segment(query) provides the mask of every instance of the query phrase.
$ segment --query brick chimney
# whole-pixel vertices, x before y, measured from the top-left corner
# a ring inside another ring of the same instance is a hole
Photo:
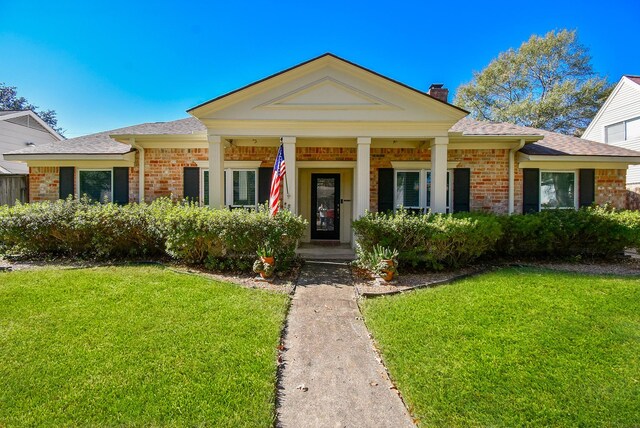
[[[435,83],[430,86],[428,93],[429,95],[444,102],[448,102],[448,95],[449,91],[448,89],[443,87],[445,85],[441,84],[437,84]]]

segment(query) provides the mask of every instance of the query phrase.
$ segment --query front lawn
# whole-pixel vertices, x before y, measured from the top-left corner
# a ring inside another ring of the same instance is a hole
[[[288,301],[285,295],[246,289],[193,276],[177,274],[157,267],[111,267],[79,270],[49,270],[0,273],[0,426],[142,426],[272,426],[275,412],[276,351]]]
[[[480,276],[444,286],[396,296],[366,300],[363,304],[364,315],[391,373],[412,412],[424,426],[638,426],[640,418],[640,279],[594,276],[514,268]]]

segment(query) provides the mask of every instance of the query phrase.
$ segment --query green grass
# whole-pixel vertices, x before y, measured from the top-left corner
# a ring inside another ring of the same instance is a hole
[[[423,426],[640,426],[640,279],[556,273],[531,269],[507,269],[444,286],[391,297],[368,300],[362,304],[366,322],[379,346],[389,370],[413,413]]]
[[[285,295],[242,288],[193,276],[177,274],[157,267],[112,267],[78,270],[52,270],[0,273],[0,426],[196,426],[272,426],[275,413],[276,352],[288,299]]]

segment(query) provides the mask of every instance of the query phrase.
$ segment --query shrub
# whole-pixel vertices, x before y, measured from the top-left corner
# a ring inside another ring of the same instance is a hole
[[[464,265],[476,259],[493,248],[501,233],[500,223],[495,216],[480,214],[449,215],[439,214],[417,215],[401,210],[395,213],[369,213],[352,223],[354,228],[361,254],[372,253],[376,245],[397,249],[399,253],[399,260],[401,264],[434,269],[452,268]]]
[[[627,247],[640,247],[640,211],[616,211],[608,207],[590,207],[577,210],[548,210],[533,214],[504,216],[489,214],[469,213],[448,215],[440,214],[417,215],[401,210],[393,214],[369,213],[353,223],[359,246],[358,258],[361,265],[369,264],[375,245],[398,249],[400,264],[432,269],[453,268],[465,265],[483,256],[500,257],[507,260],[532,259],[608,258],[621,254]]]
[[[166,211],[161,222],[166,241],[167,253],[175,259],[192,264],[204,264],[213,270],[250,270],[255,259],[257,250],[263,246],[268,245],[273,249],[278,270],[288,270],[295,257],[295,248],[305,229],[306,223],[301,217],[293,215],[288,211],[280,211],[275,217],[271,217],[266,209],[248,211],[243,209],[231,210],[212,210],[192,204],[179,204]]]
[[[506,216],[501,218],[503,233],[496,247],[496,252],[503,257],[512,258],[534,258],[611,257],[622,253],[626,247],[637,246],[640,226],[638,213],[624,212],[617,212],[607,207],[590,207],[577,210],[547,210],[533,214]]]
[[[254,211],[238,210],[214,210],[191,203],[174,203],[167,199],[159,199],[150,204],[131,204],[122,206],[114,204],[99,204],[84,200],[67,199],[53,202],[41,202],[0,208],[0,252],[29,256],[68,256],[105,259],[128,257],[168,255],[179,261],[190,264],[206,265],[215,270],[250,270],[259,246],[270,245],[274,250],[278,271],[288,270],[295,257],[295,246],[305,230],[306,222],[301,218],[284,210],[274,217],[270,217],[267,210]]]
[[[42,202],[27,204],[18,204],[0,211],[0,251],[29,256],[53,255],[72,256],[90,258],[106,258],[161,254],[163,242],[158,232],[151,227],[152,221],[146,205],[135,204],[122,206],[111,204],[98,204],[83,200],[66,199],[53,202]]]

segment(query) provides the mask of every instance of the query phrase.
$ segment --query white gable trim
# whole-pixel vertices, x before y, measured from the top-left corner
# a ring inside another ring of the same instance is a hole
[[[637,84],[629,79],[624,75],[616,85],[611,93],[604,103],[598,111],[582,135],[582,139],[594,130],[595,125],[599,120],[613,100],[625,84],[630,85],[640,92],[640,85]],[[604,139],[604,133],[603,136]]]
[[[53,136],[59,141],[61,141],[65,139],[56,131],[52,128],[37,115],[33,111],[29,110],[25,110],[23,111],[18,111],[14,113],[5,115],[0,115],[0,120],[7,120],[24,116],[29,116],[33,119],[44,128]]]
[[[263,93],[310,74],[325,67],[329,67],[347,74],[356,75],[359,79],[379,87],[385,87],[402,93],[403,96],[449,116],[454,120],[458,120],[468,114],[465,110],[431,97],[425,93],[412,88],[399,82],[330,54],[326,54],[322,56],[288,69],[199,105],[189,110],[188,113],[197,118],[202,118]]]

